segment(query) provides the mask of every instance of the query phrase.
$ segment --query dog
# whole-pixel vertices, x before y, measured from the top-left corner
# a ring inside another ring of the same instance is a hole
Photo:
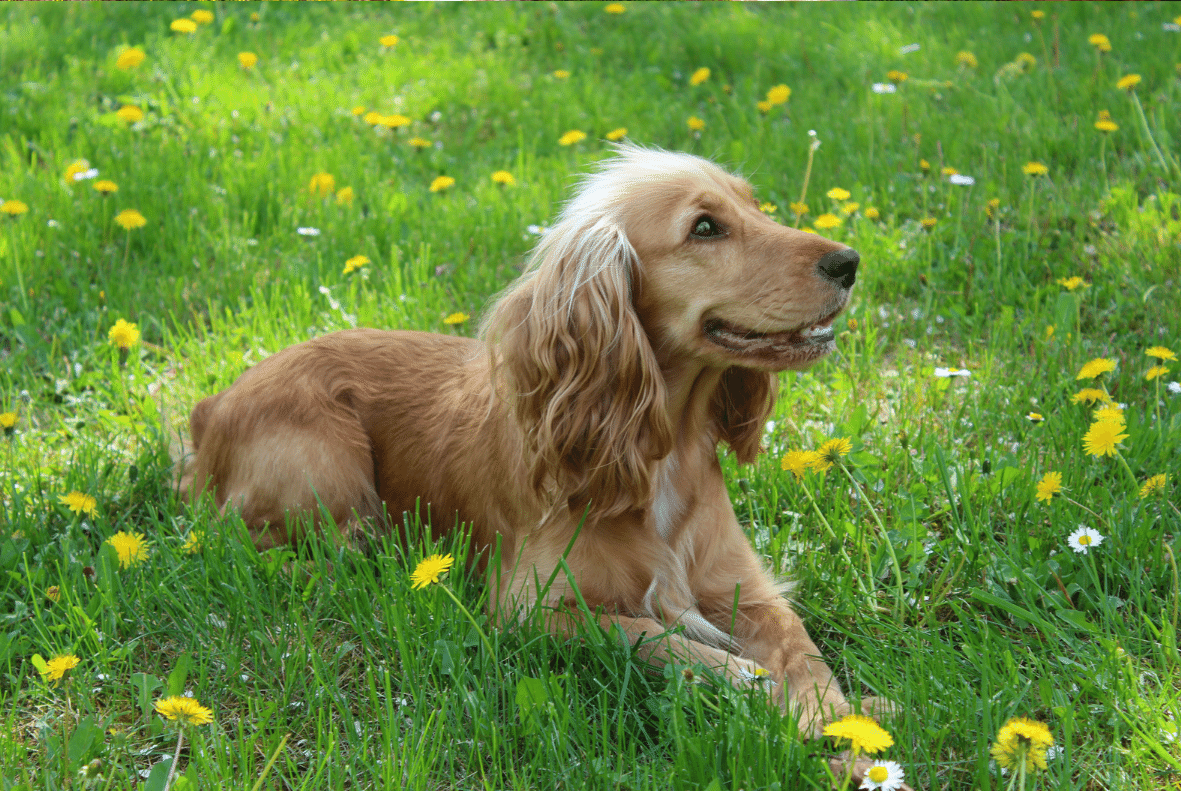
[[[647,663],[701,663],[736,685],[759,685],[811,735],[852,710],[802,623],[743,533],[729,499],[718,456],[720,442],[742,463],[754,462],[777,392],[777,371],[804,369],[835,350],[833,320],[847,305],[859,265],[859,254],[844,244],[781,225],[761,212],[750,184],[704,158],[628,144],[620,146],[581,185],[537,246],[524,272],[492,305],[476,339],[409,331],[345,330],[288,347],[244,372],[230,388],[197,403],[190,416],[193,456],[180,485],[189,500],[208,490],[219,507],[239,511],[260,550],[296,540],[302,525],[334,522],[346,535],[402,522],[402,515],[428,505],[435,536],[463,521],[479,551],[499,545],[500,566],[490,570],[499,617],[541,605],[550,631],[573,637],[586,617],[579,596],[602,627],[629,640]]]

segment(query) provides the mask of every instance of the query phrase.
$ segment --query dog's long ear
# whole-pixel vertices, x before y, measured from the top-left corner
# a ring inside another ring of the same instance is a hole
[[[622,229],[608,219],[579,223],[569,217],[547,232],[534,254],[529,271],[503,295],[485,325],[497,391],[508,400],[525,438],[531,487],[541,496],[555,489],[579,513],[591,501],[594,516],[613,516],[644,505],[650,495],[652,463],[671,451],[672,433],[667,414],[665,385],[646,334],[633,308],[633,289],[638,282],[640,261]]]
[[[712,412],[720,433],[720,438],[729,444],[739,463],[752,463],[758,455],[765,425],[774,405],[777,394],[778,380],[774,374],[736,367],[731,367],[725,371],[712,403]]]

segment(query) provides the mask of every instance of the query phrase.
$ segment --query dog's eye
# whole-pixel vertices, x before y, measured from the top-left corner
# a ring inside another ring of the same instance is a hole
[[[700,238],[708,238],[722,235],[723,231],[720,225],[713,219],[707,216],[703,216],[696,221],[692,231],[692,235]]]

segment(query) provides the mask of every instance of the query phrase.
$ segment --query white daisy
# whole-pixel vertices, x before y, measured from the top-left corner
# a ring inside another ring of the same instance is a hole
[[[320,236],[320,230],[316,228],[312,227],[297,227],[297,233],[302,236]]]
[[[884,760],[874,761],[873,766],[866,772],[860,788],[872,791],[879,789],[886,791],[895,791],[903,786],[904,778],[904,771],[898,762]]]
[[[1077,553],[1086,555],[1091,547],[1096,547],[1101,544],[1104,538],[1099,532],[1092,528],[1086,526],[1080,525],[1078,529],[1071,534],[1068,538],[1069,546]]]
[[[971,186],[975,184],[975,180],[974,177],[956,173],[949,176],[949,182],[954,185]]]
[[[872,88],[873,92],[879,94],[891,94],[896,93],[897,89],[893,83],[873,83]]]
[[[939,378],[960,377],[967,377],[971,375],[970,371],[966,369],[953,369],[938,367],[934,371],[934,375]]]
[[[1170,393],[1175,394],[1181,394],[1181,382],[1175,381],[1168,383],[1167,388]]]

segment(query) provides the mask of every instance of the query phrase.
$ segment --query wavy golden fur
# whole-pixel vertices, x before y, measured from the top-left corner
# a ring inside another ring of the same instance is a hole
[[[615,625],[651,662],[701,662],[738,684],[764,683],[778,705],[798,711],[807,732],[851,710],[803,626],[741,531],[729,500],[716,452],[724,442],[742,463],[753,462],[776,392],[776,371],[804,368],[833,349],[832,320],[846,304],[858,265],[857,254],[843,245],[777,224],[760,212],[748,183],[695,156],[623,145],[586,179],[536,249],[524,274],[497,299],[476,340],[415,332],[365,329],[339,332],[290,347],[245,372],[232,387],[197,404],[190,419],[194,456],[181,485],[189,498],[209,489],[221,507],[239,509],[260,548],[293,540],[297,514],[329,515],[344,532],[402,524],[402,513],[427,504],[437,534],[462,521],[471,525],[478,550],[502,541],[497,607],[502,618],[538,602],[546,607],[555,633],[572,634],[578,621],[574,592],[561,574],[539,602],[536,581],[551,577],[585,513],[586,522],[566,559],[582,597],[606,628]]]

